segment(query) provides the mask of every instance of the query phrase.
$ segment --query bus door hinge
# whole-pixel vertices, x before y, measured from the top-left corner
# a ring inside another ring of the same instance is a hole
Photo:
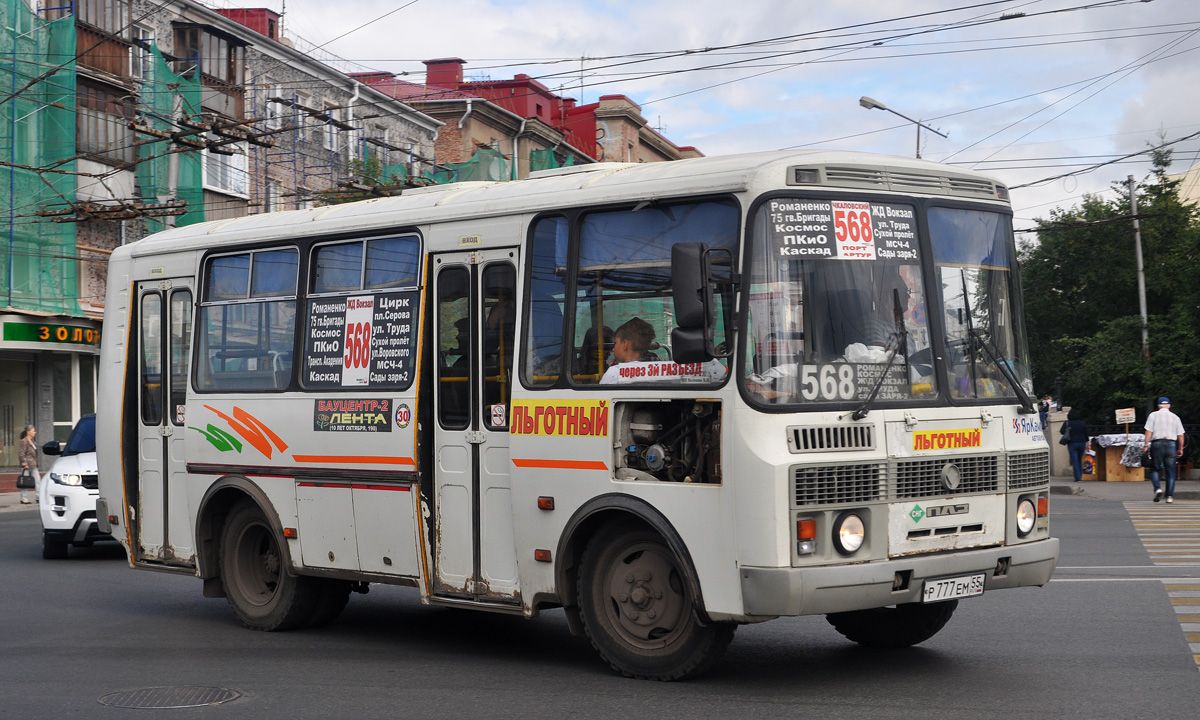
[[[171,280],[164,280],[159,283],[160,290],[164,291],[169,290],[174,286]]]
[[[159,431],[160,436],[169,437],[173,435],[173,428],[169,425],[163,425],[165,426],[160,426]]]
[[[985,409],[981,409],[980,415],[981,421],[981,427],[986,428],[995,417]]]
[[[906,431],[912,432],[918,423],[917,417],[908,411],[904,411],[904,419]]]
[[[469,256],[469,263],[472,265],[480,265],[483,261],[482,254],[478,251],[472,251]]]
[[[466,434],[466,441],[470,444],[483,444],[486,438],[486,434],[481,431],[468,431]]]

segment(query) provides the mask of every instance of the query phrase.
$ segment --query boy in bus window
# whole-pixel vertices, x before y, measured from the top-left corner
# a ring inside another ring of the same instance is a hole
[[[633,362],[658,360],[659,358],[650,353],[650,347],[655,338],[655,330],[649,323],[635,316],[614,331],[613,361],[599,383],[604,384],[612,384],[618,382],[620,364]]]

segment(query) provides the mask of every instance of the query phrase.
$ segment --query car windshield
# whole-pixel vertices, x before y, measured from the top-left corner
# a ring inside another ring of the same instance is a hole
[[[1027,393],[1033,393],[1021,318],[1020,290],[1017,284],[1010,217],[992,212],[954,208],[932,207],[928,214],[930,236],[944,317],[944,336],[949,389],[952,397],[967,399],[1016,396],[1009,378],[1016,379]]]
[[[96,451],[95,432],[95,416],[86,416],[80,419],[72,431],[63,450],[61,455],[66,456]]]
[[[911,205],[847,200],[776,198],[762,204],[754,219],[750,264],[748,337],[743,382],[755,399],[770,404],[814,402],[862,402],[879,382],[879,400],[905,400],[936,395],[926,297],[915,211]]]

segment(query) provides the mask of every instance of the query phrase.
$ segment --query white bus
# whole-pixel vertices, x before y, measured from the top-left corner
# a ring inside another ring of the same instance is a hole
[[[890,648],[920,643],[942,628],[962,598],[1049,581],[1059,553],[1048,527],[1049,453],[1033,402],[1007,189],[994,179],[928,162],[843,152],[810,151],[703,158],[656,164],[598,164],[538,172],[522,182],[446,184],[353,204],[238,218],[173,229],[115,250],[110,265],[97,428],[100,462],[99,525],[125,545],[131,567],[198,576],[206,597],[225,597],[239,620],[252,629],[279,630],[327,623],[369,582],[413,586],[424,603],[532,616],[558,606],[615,670],[633,677],[675,680],[716,663],[739,624],[820,613],[853,642]]]

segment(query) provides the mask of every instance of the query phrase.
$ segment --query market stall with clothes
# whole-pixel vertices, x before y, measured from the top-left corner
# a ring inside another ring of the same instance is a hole
[[[1146,479],[1142,465],[1142,456],[1144,449],[1144,436],[1140,433],[1114,433],[1094,436],[1089,444],[1096,449],[1095,470],[1095,479],[1112,482],[1128,481],[1133,482],[1140,482]]]

